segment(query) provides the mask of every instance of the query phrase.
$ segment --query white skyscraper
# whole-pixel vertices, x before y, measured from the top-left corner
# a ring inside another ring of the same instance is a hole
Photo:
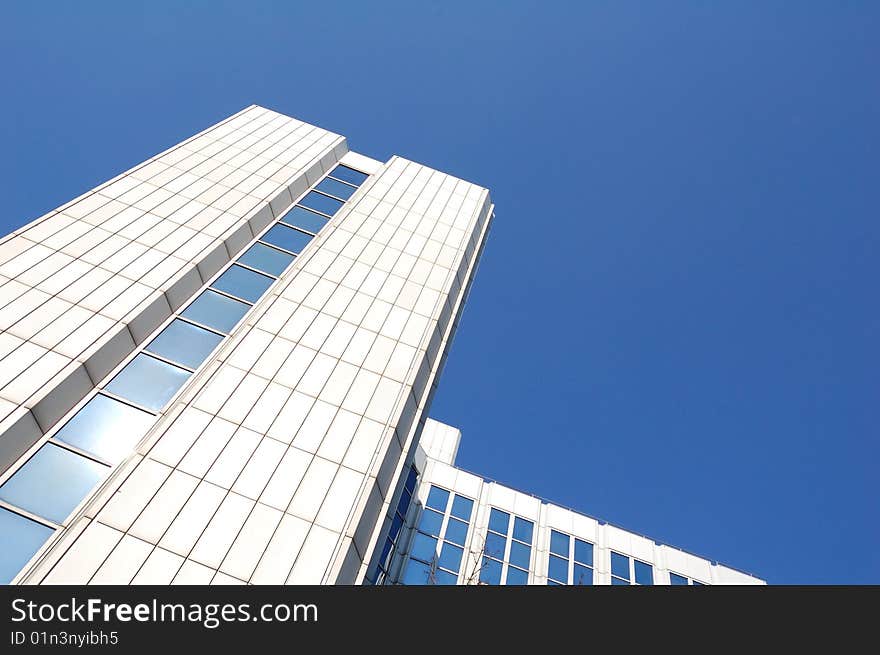
[[[383,163],[349,151],[344,137],[253,105],[12,233],[0,241],[0,582],[49,583],[502,583],[744,583],[761,581],[453,468],[459,433],[426,417],[493,215],[488,190],[396,156]]]

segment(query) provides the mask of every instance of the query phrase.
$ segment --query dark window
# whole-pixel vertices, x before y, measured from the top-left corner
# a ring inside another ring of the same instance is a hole
[[[593,566],[593,544],[575,538],[575,548],[574,559],[578,562],[591,566]]]
[[[514,567],[508,567],[506,582],[507,585],[526,585],[528,581],[528,572]]]
[[[568,560],[558,557],[554,555],[550,555],[548,569],[548,577],[563,583],[568,583]]]
[[[612,551],[611,556],[611,569],[612,575],[623,579],[628,582],[630,579],[630,561],[629,557],[623,555]]]
[[[688,578],[675,573],[670,572],[670,585],[688,585]]]
[[[516,541],[511,541],[511,544],[509,558],[509,562],[520,568],[529,569],[531,549],[530,547]]]
[[[513,538],[523,542],[531,544],[533,531],[533,523],[520,517],[514,517]]]
[[[459,570],[464,550],[462,548],[445,542],[442,547],[439,562],[439,566],[454,572],[458,572]]]
[[[569,558],[570,542],[570,536],[552,529],[551,533],[550,552],[561,556],[565,558]]]
[[[340,180],[359,186],[367,179],[368,175],[364,173],[340,164],[330,173],[331,176]]]
[[[470,519],[473,505],[473,501],[470,499],[459,495],[455,495],[451,511],[451,515],[456,517],[465,521],[469,521]]]
[[[495,508],[492,508],[490,514],[489,525],[489,529],[500,534],[507,535],[508,531],[510,516],[509,514]]]
[[[591,568],[575,563],[573,570],[573,585],[593,585],[593,571]]]
[[[448,520],[445,538],[447,540],[460,545],[464,545],[468,530],[468,524],[453,518]]]
[[[343,200],[347,200],[357,189],[350,185],[331,178],[326,178],[317,185],[316,189],[328,194],[332,195]]]
[[[426,504],[429,507],[445,513],[449,497],[449,493],[448,491],[438,487],[432,486],[430,490]]]
[[[426,509],[422,514],[419,525],[419,530],[432,535],[438,536],[442,525],[443,515],[430,509]]]
[[[644,585],[653,585],[653,569],[652,565],[635,559],[634,564],[635,580],[637,584]]]

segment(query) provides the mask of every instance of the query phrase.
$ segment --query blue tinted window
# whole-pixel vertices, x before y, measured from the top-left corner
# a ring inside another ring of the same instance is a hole
[[[629,565],[629,557],[620,554],[612,551],[611,556],[611,569],[612,575],[620,577],[629,580],[630,576]]]
[[[237,260],[246,265],[274,276],[279,276],[293,261],[295,256],[259,242],[256,242]]]
[[[355,170],[343,165],[339,165],[329,174],[333,177],[358,186],[366,180],[368,176],[367,174]]]
[[[408,560],[402,581],[406,585],[425,585],[430,583],[431,579],[431,570],[429,565],[413,560]]]
[[[501,562],[485,557],[483,557],[479,578],[480,582],[493,585],[500,585],[502,566]]]
[[[463,554],[463,549],[449,543],[444,543],[442,547],[439,562],[440,567],[456,572],[460,571],[459,570]]]
[[[528,572],[514,567],[508,567],[506,581],[506,585],[526,585],[528,581]]]
[[[429,493],[426,505],[429,507],[439,510],[441,512],[445,512],[449,496],[449,492],[438,487],[432,486]]]
[[[109,471],[107,467],[56,445],[47,443],[0,487],[0,499],[60,524],[79,503]]]
[[[616,577],[612,577],[611,582],[612,585],[629,585],[629,582],[625,580]]]
[[[323,213],[332,216],[342,206],[343,202],[339,200],[311,190],[298,204],[303,206]]]
[[[520,517],[515,517],[514,521],[513,534],[514,539],[531,544],[532,540],[533,526],[532,522]]]
[[[241,319],[251,306],[209,290],[205,290],[199,297],[182,312],[182,316],[225,333],[229,333]]]
[[[563,583],[554,581],[555,580],[548,579],[546,584],[549,586],[563,586]]]
[[[573,573],[573,585],[593,585],[593,571],[591,568],[575,563]]]
[[[484,553],[492,557],[503,560],[505,551],[506,538],[491,532],[487,534],[484,549]]]
[[[313,237],[308,234],[284,225],[276,224],[263,235],[260,240],[270,244],[298,254],[303,250]]]
[[[575,538],[575,546],[574,559],[579,562],[591,566],[593,565],[593,544]]]
[[[197,368],[210,354],[222,340],[222,336],[176,318],[147,346],[147,350],[170,360],[192,368]]]
[[[408,508],[411,501],[411,496],[410,492],[404,488],[398,501],[397,510],[400,514],[405,516]]]
[[[489,529],[503,535],[507,535],[510,516],[509,514],[493,507],[491,510],[489,522]]]
[[[445,538],[452,542],[460,545],[464,545],[468,530],[468,524],[450,517],[448,521],[446,531]]]
[[[653,585],[653,570],[652,565],[636,560],[635,560],[634,564],[635,580],[637,584],[644,585]]]
[[[343,200],[347,200],[356,190],[356,188],[349,185],[330,178],[326,178],[317,185],[316,189],[334,196]]]
[[[378,565],[383,569],[387,570],[390,564],[392,551],[393,551],[394,545],[390,538],[386,538],[386,541],[381,554]]]
[[[688,585],[688,579],[685,577],[675,573],[670,572],[670,585]]]
[[[418,477],[418,473],[415,468],[411,467],[409,471],[407,479],[405,483],[405,489],[412,493],[415,487],[416,482]]]
[[[273,282],[273,278],[255,272],[237,265],[232,265],[217,279],[212,283],[211,287],[250,302],[256,302],[265,292]]]
[[[515,541],[512,541],[508,561],[516,566],[526,569],[529,568],[531,549],[530,547]]]
[[[299,206],[296,206],[280,219],[283,223],[317,234],[327,223],[328,219],[322,215]]]
[[[473,505],[473,501],[471,499],[457,495],[454,498],[451,511],[451,515],[466,521],[470,520]]]
[[[563,583],[568,583],[568,560],[557,557],[553,555],[549,555],[548,576],[549,577]]]
[[[419,525],[419,530],[435,536],[440,534],[441,525],[443,519],[443,515],[427,508],[422,514]]]
[[[141,353],[128,363],[105,387],[109,391],[149,409],[160,411],[190,376],[190,372],[157,359],[148,355]]]
[[[691,583],[694,586],[705,586],[706,583],[701,582],[696,580],[692,580]]]
[[[416,533],[411,550],[411,555],[416,558],[430,563],[435,558],[436,554],[437,539],[420,533]]]
[[[569,535],[553,530],[551,532],[550,552],[554,553],[563,557],[569,558],[570,540]]]
[[[120,461],[132,450],[134,446],[146,433],[155,420],[155,416],[100,394],[94,397],[84,406],[56,433],[55,438],[65,442],[114,464]]]
[[[438,569],[434,574],[434,583],[438,585],[456,585],[458,576],[452,573]]]
[[[403,521],[399,515],[395,514],[394,518],[392,520],[389,530],[389,537],[392,541],[396,541],[402,527]]]
[[[3,539],[3,545],[0,549],[0,584],[7,585],[41,546],[53,533],[52,529],[10,511],[0,508],[0,533]]]

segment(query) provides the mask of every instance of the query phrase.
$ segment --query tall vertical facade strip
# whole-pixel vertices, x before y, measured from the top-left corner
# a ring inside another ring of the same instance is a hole
[[[645,583],[649,565],[663,583],[675,583],[661,561],[633,537],[616,539],[614,529],[572,518],[453,467],[459,432],[430,420],[427,414],[495,214],[487,189],[397,156],[384,163],[349,151],[344,137],[253,105],[1,239],[0,245],[0,581],[27,584],[579,584],[595,571],[596,584]],[[675,564],[692,581],[741,582],[746,576]],[[622,578],[622,557],[629,557],[628,577]]]

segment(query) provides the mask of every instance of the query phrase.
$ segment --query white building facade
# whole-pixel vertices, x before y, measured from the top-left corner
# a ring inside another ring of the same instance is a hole
[[[595,572],[591,583],[616,583],[623,555],[630,558],[628,582],[644,581],[644,564],[652,565],[652,582],[668,582],[672,571],[693,583],[738,583],[758,580],[618,530],[453,468],[459,432],[429,420],[426,415],[494,213],[487,189],[396,156],[383,163],[349,151],[344,137],[253,105],[0,239],[0,582],[19,584],[332,584],[425,583],[585,583],[584,566]],[[563,536],[569,537],[565,577],[560,564]]]

